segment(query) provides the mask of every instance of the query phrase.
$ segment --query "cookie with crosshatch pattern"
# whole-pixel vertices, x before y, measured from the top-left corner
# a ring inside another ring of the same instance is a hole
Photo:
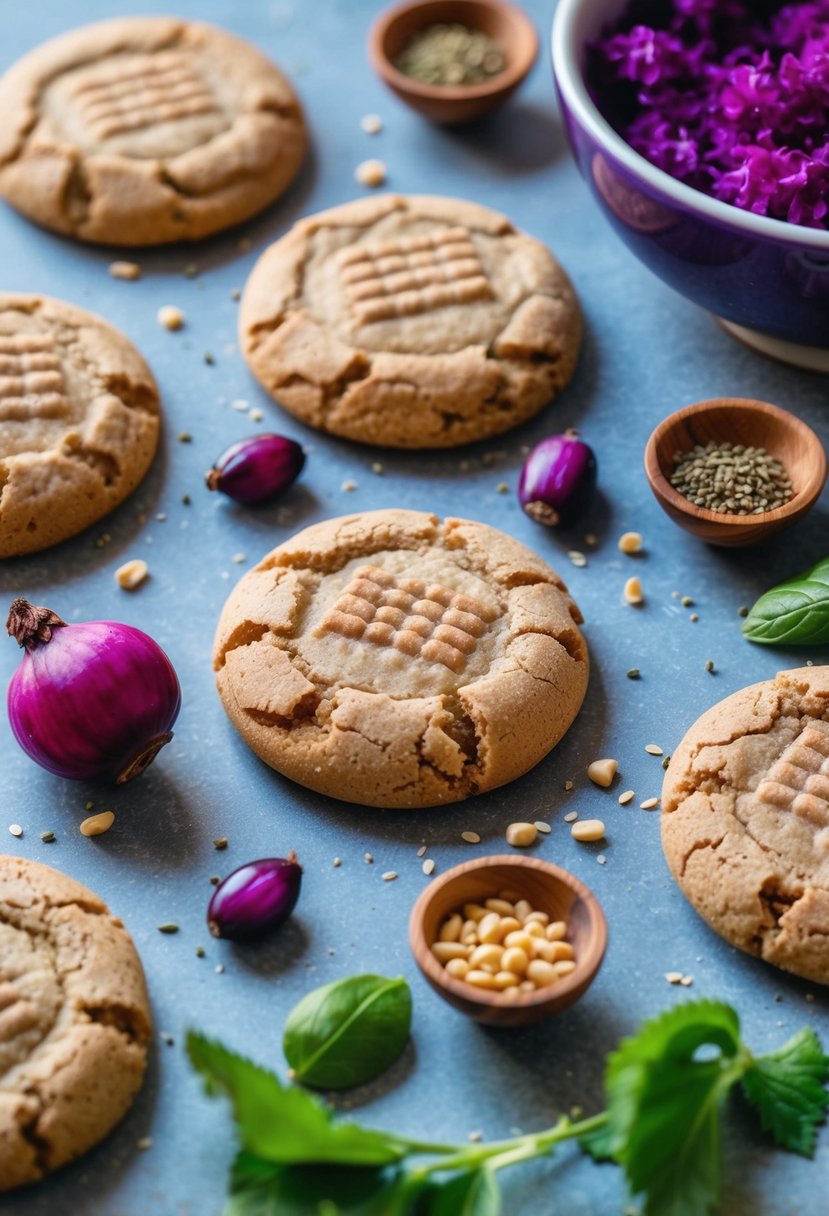
[[[116,507],[134,490],[148,470],[156,450],[160,426],[158,390],[151,372],[134,346],[123,335],[96,316],[67,303],[42,296],[0,293],[0,559],[30,553],[75,535]]]
[[[452,198],[387,195],[342,205],[304,219],[262,254],[245,287],[240,314],[240,346],[254,374],[278,403],[312,427],[364,443],[408,448],[439,448],[494,436],[532,417],[567,384],[575,367],[581,339],[581,316],[577,298],[565,272],[544,244],[516,230],[505,216],[477,204]]]
[[[223,609],[213,649],[218,688],[227,713],[245,741],[266,763],[298,783],[343,801],[383,807],[420,807],[455,802],[506,783],[536,765],[563,736],[580,708],[588,678],[588,650],[578,626],[582,617],[556,572],[520,542],[484,524],[407,510],[389,509],[335,518],[310,526],[270,552],[236,586]]]
[[[689,730],[671,758],[662,789],[662,839],[666,858],[678,884],[702,917],[728,942],[781,968],[820,983],[829,984],[829,666],[796,668],[735,692],[702,715]]]
[[[273,63],[251,44],[211,25],[165,17],[124,17],[83,26],[43,43],[10,67],[0,81],[0,194],[23,214],[45,226],[86,241],[135,246],[198,239],[250,217],[280,195],[296,175],[306,152],[306,129],[300,104],[289,82]]]

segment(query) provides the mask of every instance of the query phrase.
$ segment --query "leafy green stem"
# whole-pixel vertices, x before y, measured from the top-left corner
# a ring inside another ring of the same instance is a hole
[[[530,1133],[507,1140],[496,1141],[489,1144],[469,1146],[454,1146],[453,1154],[420,1167],[413,1172],[424,1178],[435,1172],[475,1168],[487,1162],[495,1170],[517,1162],[549,1154],[556,1144],[571,1139],[579,1139],[605,1126],[608,1120],[608,1111],[575,1123],[564,1115],[552,1127],[542,1132]]]

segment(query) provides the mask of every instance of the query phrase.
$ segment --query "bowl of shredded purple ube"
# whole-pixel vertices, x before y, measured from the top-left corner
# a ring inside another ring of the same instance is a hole
[[[778,0],[559,0],[552,26],[553,68],[566,128],[577,163],[606,217],[631,250],[671,287],[715,315],[732,334],[760,351],[813,370],[829,372],[829,0],[782,3]]]

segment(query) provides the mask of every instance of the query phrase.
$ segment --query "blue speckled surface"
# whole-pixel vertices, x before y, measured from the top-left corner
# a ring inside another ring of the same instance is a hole
[[[116,791],[56,780],[29,761],[0,721],[0,842],[3,848],[59,867],[96,890],[128,924],[145,963],[158,1029],[175,1037],[171,1048],[157,1038],[146,1084],[132,1111],[109,1140],[50,1181],[0,1199],[5,1216],[218,1216],[233,1138],[226,1108],[203,1097],[180,1049],[183,1028],[196,1025],[281,1069],[281,1026],[294,1002],[312,986],[359,970],[402,973],[411,979],[416,1005],[412,1046],[388,1076],[349,1099],[362,1118],[415,1135],[461,1139],[475,1129],[488,1138],[545,1126],[573,1104],[598,1109],[602,1057],[637,1022],[689,995],[722,997],[739,1007],[750,1044],[769,1048],[808,1022],[829,1037],[826,994],[732,950],[708,931],[672,884],[660,850],[658,815],[639,811],[638,801],[659,793],[663,769],[643,748],[654,740],[668,751],[709,703],[784,666],[828,656],[754,648],[740,639],[738,610],[769,584],[826,554],[826,497],[800,527],[756,552],[711,551],[670,525],[650,495],[640,464],[652,425],[679,405],[714,395],[751,395],[789,406],[827,438],[827,381],[772,364],[734,344],[710,319],[648,275],[603,222],[571,163],[555,108],[545,41],[552,5],[527,3],[542,33],[542,55],[527,85],[506,109],[476,128],[455,132],[433,129],[385,92],[368,69],[363,47],[375,0],[237,3],[207,0],[178,5],[183,15],[206,17],[254,40],[295,77],[312,129],[314,152],[292,191],[259,220],[201,246],[140,253],[141,282],[114,282],[106,272],[113,252],[64,242],[0,207],[3,288],[51,293],[101,312],[138,344],[160,381],[167,421],[160,455],[142,488],[105,523],[59,548],[0,567],[2,602],[20,593],[52,606],[68,620],[112,617],[143,627],[167,649],[181,676],[185,701],[173,742],[140,780]],[[308,794],[264,768],[236,737],[214,692],[209,656],[214,623],[230,587],[245,567],[292,530],[330,515],[389,504],[467,515],[503,528],[557,565],[584,611],[593,667],[585,709],[556,752],[518,783],[456,808],[413,813],[362,811]],[[250,377],[236,349],[234,288],[241,288],[259,249],[301,215],[358,196],[354,167],[374,155],[386,161],[393,190],[464,195],[501,210],[556,251],[575,281],[588,321],[582,360],[572,385],[542,417],[496,442],[438,455],[382,453],[383,475],[371,472],[379,452],[315,435],[278,410]],[[537,851],[583,877],[601,899],[610,924],[610,947],[601,975],[581,1003],[552,1022],[511,1034],[480,1030],[440,1002],[417,974],[406,943],[407,912],[425,882],[415,851],[426,841],[441,870],[471,854],[458,835],[470,827],[484,837],[474,853],[502,850],[504,827],[514,819],[546,818],[554,826]],[[306,869],[302,896],[292,923],[265,944],[243,948],[209,940],[204,921],[211,873],[295,847]],[[543,532],[522,515],[513,496],[525,444],[577,424],[599,455],[601,495],[584,527],[566,537]],[[727,1117],[728,1216],[793,1216],[823,1210],[815,1191],[829,1168],[829,1133],[823,1132],[815,1164],[772,1152],[736,1103]],[[311,451],[302,479],[280,504],[251,513],[203,490],[202,472],[225,445],[258,428],[230,403],[240,398],[263,410],[265,426],[298,437]],[[566,1152],[557,1161],[521,1167],[504,1178],[507,1216],[613,1216],[626,1202],[618,1173]],[[129,12],[132,5],[86,0],[71,12],[57,0],[8,7],[0,66],[73,21]],[[578,846],[562,817],[573,809],[606,819],[607,845]],[[115,586],[113,569],[137,555],[148,559],[153,578],[133,596]],[[619,758],[621,779],[610,793],[588,786],[586,763],[608,753]],[[118,816],[107,836],[87,841],[77,831],[87,799]],[[631,527],[644,533],[647,552],[636,564],[616,551],[616,538]],[[634,570],[642,579],[648,603],[638,612],[621,603],[621,585]],[[156,309],[170,302],[185,310],[187,327],[172,335],[156,324]],[[566,558],[588,530],[601,539],[583,570]],[[0,645],[0,678],[5,685],[18,659],[11,641]],[[695,977],[690,994],[667,985],[663,973],[676,968]],[[358,124],[367,111],[383,116],[383,133],[369,138]],[[674,590],[695,598],[698,623],[671,597]],[[623,787],[637,790],[633,807],[620,808],[615,796]],[[155,926],[171,919],[182,925],[178,936],[162,936]],[[143,11],[167,11],[167,0],[143,0]],[[229,836],[228,852],[215,853],[212,839]],[[196,260],[202,273],[188,280],[181,269]],[[19,841],[6,833],[15,820],[26,830]],[[624,677],[631,665],[643,671],[640,683]]]

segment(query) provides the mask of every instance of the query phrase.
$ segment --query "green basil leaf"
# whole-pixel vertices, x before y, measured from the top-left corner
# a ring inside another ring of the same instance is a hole
[[[501,1192],[494,1171],[484,1166],[461,1173],[444,1183],[432,1183],[417,1207],[418,1216],[502,1216]]]
[[[829,1056],[824,1054],[819,1040],[812,1028],[804,1028],[778,1050],[754,1058],[742,1081],[744,1091],[749,1101],[759,1110],[763,1128],[771,1132],[778,1145],[806,1156],[813,1155],[817,1125],[824,1120],[829,1099],[825,1083],[829,1077]]]
[[[825,558],[807,571],[770,589],[756,601],[742,627],[742,631],[751,641],[767,644],[804,644],[817,645],[829,642],[829,558]]]
[[[278,1166],[241,1152],[233,1165],[230,1200],[222,1216],[409,1216],[417,1193],[425,1185],[398,1167],[380,1168],[337,1166]]]
[[[241,1056],[195,1032],[187,1035],[187,1049],[192,1064],[204,1077],[207,1094],[223,1094],[231,1099],[242,1147],[254,1156],[277,1164],[323,1163],[380,1166],[401,1161],[407,1154],[407,1146],[392,1135],[363,1128],[352,1122],[334,1122],[331,1111],[314,1097],[301,1089],[283,1087],[276,1076]]]
[[[284,1032],[283,1050],[297,1080],[317,1089],[345,1089],[371,1081],[394,1063],[406,1046],[411,1025],[412,1003],[409,987],[403,978],[390,979],[374,975],[356,975],[318,988],[306,995],[289,1015]]]

